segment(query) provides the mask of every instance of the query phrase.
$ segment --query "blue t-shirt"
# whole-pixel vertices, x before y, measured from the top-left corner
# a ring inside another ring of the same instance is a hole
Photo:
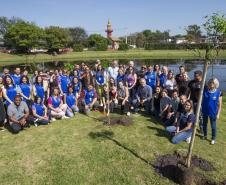
[[[37,84],[37,83],[33,86],[35,86],[37,96],[39,96],[42,100],[43,102],[44,100],[45,95],[44,88],[41,84]]]
[[[211,91],[207,88],[205,88],[203,93],[202,110],[203,115],[214,117],[217,116],[218,111],[219,99],[222,94],[220,90],[218,89],[214,90],[216,91]]]
[[[66,97],[66,102],[68,106],[68,107],[72,108],[71,107],[75,105],[76,101],[76,96],[74,94],[70,94],[68,93]]]
[[[153,88],[155,88],[156,84],[156,78],[157,80],[156,73],[157,72],[153,71],[151,72],[146,72],[145,77],[146,80],[146,84],[152,87]]]
[[[186,126],[187,128],[188,123],[189,123],[191,122],[193,126],[195,123],[195,115],[193,113],[189,114],[185,112],[184,112],[180,114],[180,120],[179,129],[181,130],[185,128]],[[192,130],[192,128],[188,130],[187,131],[191,132]]]
[[[35,103],[32,105],[32,109],[35,110],[36,110],[36,114],[40,116],[44,116],[45,111],[43,110],[45,110],[43,104],[39,104]]]
[[[31,92],[30,88],[30,84],[25,84],[23,83],[19,85],[20,88],[22,92],[25,96],[29,98],[30,96],[30,92]]]

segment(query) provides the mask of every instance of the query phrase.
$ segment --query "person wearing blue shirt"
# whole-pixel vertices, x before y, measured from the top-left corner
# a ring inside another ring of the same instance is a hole
[[[5,103],[7,107],[11,104],[13,103],[14,99],[17,94],[17,90],[15,84],[14,86],[13,79],[10,77],[12,76],[6,75],[5,78],[5,83],[4,81],[5,87],[3,90],[3,95],[5,102]]]
[[[71,86],[73,86],[73,91],[75,96],[76,95],[78,97],[79,97],[81,93],[81,89],[82,87],[81,83],[77,77],[74,77],[72,80]]]
[[[87,89],[84,89],[82,93],[82,103],[83,109],[85,114],[89,114],[91,109],[93,108],[94,109],[98,106],[97,101],[97,94],[94,88],[93,89],[93,85],[89,84]]]
[[[43,84],[43,80],[41,76],[39,74],[36,78],[36,81],[33,87],[33,92],[34,96],[38,96],[41,97],[43,103],[45,100],[45,92]]]
[[[146,84],[150,86],[151,87],[153,88],[151,89],[155,89],[156,85],[157,75],[156,77],[156,72],[152,70],[152,66],[150,65],[148,68],[148,70],[145,75]]]
[[[20,82],[19,86],[20,92],[21,98],[22,96],[23,101],[27,102],[28,105],[29,103],[29,102],[31,99],[31,90],[32,90],[31,86],[29,82],[29,80],[27,76],[22,76]]]
[[[207,129],[208,119],[209,117],[212,131],[212,137],[211,144],[215,144],[216,136],[216,119],[219,119],[220,114],[221,110],[222,102],[222,93],[219,88],[218,90],[219,83],[217,79],[210,79],[207,86],[204,90],[203,95],[202,107],[203,123],[203,127],[204,139],[207,139]]]
[[[64,70],[62,75],[60,77],[60,84],[59,88],[60,88],[62,94],[66,94],[67,92],[68,87],[70,83],[70,79],[68,75],[68,71],[66,70]]]
[[[160,85],[162,88],[167,78],[168,72],[168,68],[165,66],[162,67],[162,72],[159,77]]]
[[[38,125],[46,125],[50,123],[49,118],[47,114],[47,110],[46,106],[42,103],[42,101],[41,97],[36,96],[33,104],[32,105],[32,112],[34,120],[34,124],[37,128]]]
[[[67,105],[67,108],[66,113],[68,117],[73,117],[76,112],[79,112],[78,105],[78,101],[76,93],[75,95],[74,92],[73,86],[69,86],[68,89],[68,93],[67,93],[65,97],[64,95],[64,101]]]
[[[193,113],[193,104],[191,100],[187,100],[184,105],[184,112],[181,112],[179,116],[179,118],[176,124],[175,125],[166,127],[166,129],[169,133],[174,134],[173,139],[172,137],[172,142],[173,144],[177,144],[182,141],[186,141],[185,140],[189,143],[190,143],[192,133],[192,129],[195,123],[195,116]]]
[[[14,83],[16,86],[20,84],[21,75],[21,71],[19,67],[17,67],[16,69],[15,67],[14,74],[11,75],[12,79],[13,79]]]

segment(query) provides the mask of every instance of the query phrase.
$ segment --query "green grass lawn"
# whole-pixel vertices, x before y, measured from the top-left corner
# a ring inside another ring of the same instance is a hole
[[[168,185],[173,184],[173,182],[156,174],[152,165],[157,155],[167,154],[179,149],[187,149],[188,145],[186,142],[176,145],[171,144],[168,136],[163,127],[150,118],[137,115],[132,115],[135,124],[129,127],[117,126],[109,127],[94,119],[78,113],[74,118],[55,122],[48,126],[32,127],[23,131],[17,135],[10,134],[8,131],[0,132],[0,184],[10,185],[11,184],[19,184],[23,185],[30,184],[35,184],[39,185],[44,184],[92,184],[109,185],[114,184],[123,185],[133,184]],[[197,137],[194,149],[194,154],[211,161],[216,168],[215,172],[206,172],[206,176],[217,181],[221,181],[226,178],[226,100],[224,97],[223,108],[220,121],[218,119],[218,131],[217,142],[215,146],[210,145],[208,141],[204,141]],[[103,116],[99,113],[92,113],[92,116],[97,118]],[[98,137],[104,132],[109,137]]]
[[[104,60],[119,59],[126,59],[130,60],[139,59],[190,59],[198,59],[199,57],[197,53],[192,50],[144,50],[134,49],[136,50],[120,51],[95,51],[73,52],[54,56],[46,54],[28,55],[16,55],[0,53],[0,64],[7,64],[5,63],[10,64],[17,62],[33,62],[38,61],[36,62],[45,61],[52,61],[56,60],[65,61],[71,60],[75,61],[82,60],[93,60],[100,59]],[[220,52],[220,54],[219,58],[226,59],[226,50]],[[204,54],[204,50],[200,53]]]

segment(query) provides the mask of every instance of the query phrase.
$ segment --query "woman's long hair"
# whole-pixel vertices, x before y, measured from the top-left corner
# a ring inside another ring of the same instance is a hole
[[[8,89],[9,88],[9,84],[7,84],[6,80],[7,82],[7,78],[10,78],[11,79],[11,83],[13,86],[14,88],[15,86],[14,82],[11,76],[10,75],[6,75],[4,79],[5,88]]]

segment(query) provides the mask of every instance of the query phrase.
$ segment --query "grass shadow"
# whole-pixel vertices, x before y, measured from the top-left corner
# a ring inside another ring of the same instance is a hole
[[[154,165],[150,163],[147,159],[145,159],[142,157],[135,151],[134,150],[127,147],[115,139],[111,137],[115,136],[113,135],[115,134],[111,131],[108,131],[104,130],[106,131],[96,132],[90,132],[89,135],[92,139],[96,139],[100,138],[103,139],[107,139],[111,141],[116,144],[116,145],[129,152],[135,157],[138,159],[151,166],[154,167]]]
[[[157,133],[155,135],[159,137],[164,137],[168,139],[170,141],[171,141],[171,137],[170,136],[167,132],[166,130],[155,127],[147,126],[147,128],[153,130],[157,131]]]

